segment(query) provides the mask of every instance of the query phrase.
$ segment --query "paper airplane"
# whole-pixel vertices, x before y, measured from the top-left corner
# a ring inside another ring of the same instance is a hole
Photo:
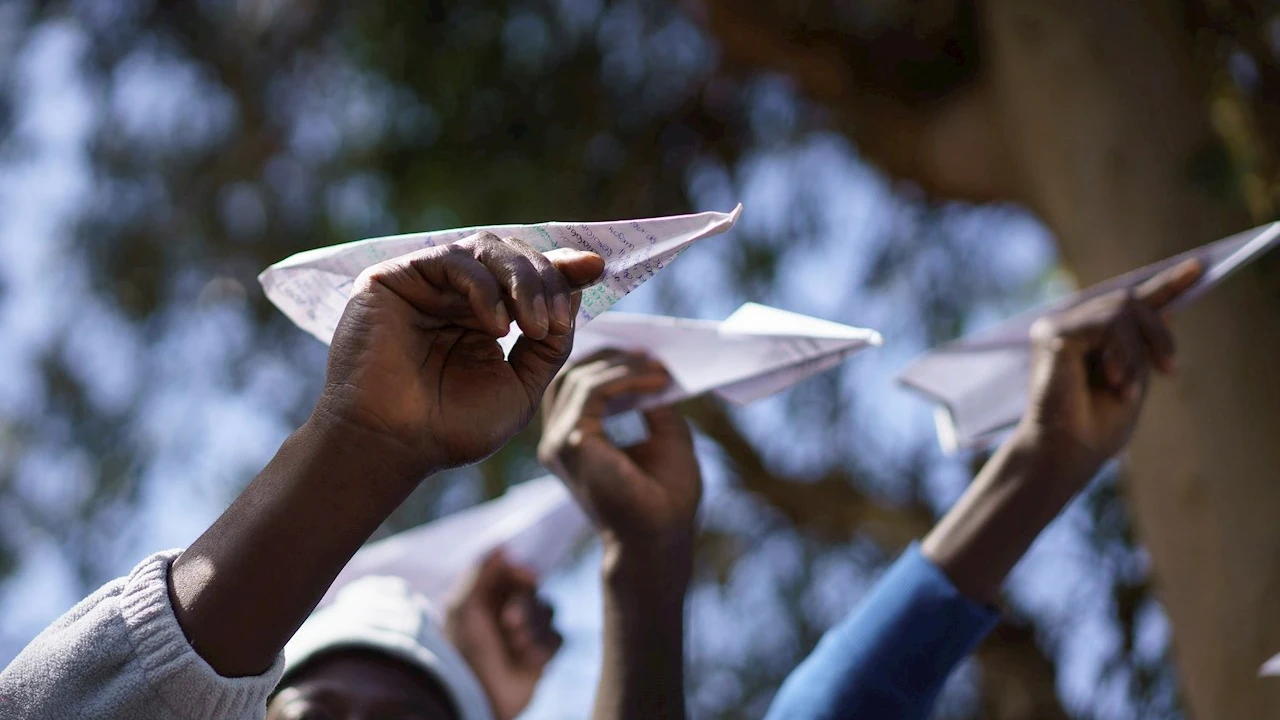
[[[710,391],[739,404],[767,396],[835,365],[856,351],[882,342],[878,332],[830,322],[749,302],[722,322],[609,312],[576,334],[574,356],[577,360],[603,348],[641,349],[665,363],[673,377],[673,387],[661,395],[645,398],[637,407],[656,407]],[[450,589],[492,549],[502,546],[513,560],[544,575],[563,563],[575,547],[590,534],[590,523],[561,482],[551,475],[516,485],[501,497],[363,547],[337,577],[321,604],[329,602],[341,586],[366,575],[403,576],[413,587],[435,603],[444,601]]]
[[[708,212],[688,215],[609,222],[583,223],[550,222],[541,224],[476,227],[375,238],[302,252],[269,267],[258,277],[267,297],[299,327],[328,344],[345,307],[355,278],[369,266],[427,247],[452,243],[484,230],[502,237],[516,237],[543,253],[562,247],[597,252],[606,262],[601,280],[583,292],[578,322],[581,327],[661,270],[692,243],[727,231],[737,222],[743,206],[739,205],[730,213]]]
[[[663,363],[672,377],[672,385],[665,392],[641,399],[634,407],[640,409],[664,405],[709,392],[741,405],[768,396],[838,364],[841,360],[864,348],[883,343],[880,334],[873,330],[848,326],[753,303],[746,303],[723,322],[610,312],[603,315],[577,333],[571,362],[606,348],[643,351]]]
[[[358,578],[371,575],[399,576],[438,606],[443,606],[451,589],[492,550],[501,546],[512,561],[545,575],[566,561],[576,547],[590,535],[590,523],[561,481],[553,476],[545,476],[513,486],[500,497],[367,545],[358,552],[337,577],[320,603],[329,603],[341,587]]]
[[[1214,242],[1120,276],[1018,316],[989,329],[933,349],[914,361],[899,376],[899,381],[939,402],[936,420],[939,441],[946,450],[980,445],[1017,423],[1026,405],[1030,354],[1029,330],[1036,319],[1061,311],[1117,289],[1132,288],[1160,272],[1190,258],[1200,258],[1205,271],[1201,279],[1169,305],[1174,310],[1185,306],[1240,268],[1273,247],[1280,239],[1280,223],[1272,223]]]
[[[1280,655],[1277,655],[1269,660],[1260,668],[1259,673],[1260,676],[1280,676]]]

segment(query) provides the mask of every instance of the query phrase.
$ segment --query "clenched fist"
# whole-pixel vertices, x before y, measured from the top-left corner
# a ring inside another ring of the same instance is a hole
[[[432,472],[479,461],[497,450],[530,421],[546,388],[570,353],[579,297],[573,291],[594,281],[603,270],[603,261],[594,254],[562,249],[544,255],[517,240],[483,232],[448,246],[434,247],[375,265],[360,275],[332,341],[325,387],[315,412],[344,432],[354,435],[405,481],[415,483]],[[506,359],[497,341],[507,334],[513,318],[523,333]]]

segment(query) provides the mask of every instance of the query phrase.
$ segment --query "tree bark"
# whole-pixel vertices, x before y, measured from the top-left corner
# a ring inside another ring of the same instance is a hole
[[[1216,196],[1195,179],[1195,168],[1214,156],[1204,97],[1191,80],[1188,54],[1166,3],[1107,0],[1054,0],[1035,3],[990,0],[982,6],[988,86],[1027,201],[1057,234],[1065,261],[1086,285],[1249,226],[1242,204]],[[1280,355],[1280,317],[1276,278],[1256,268],[1224,285],[1176,320],[1181,372],[1172,380],[1157,380],[1130,452],[1132,505],[1143,542],[1151,553],[1160,592],[1175,628],[1176,652],[1190,709],[1198,719],[1270,717],[1280,706],[1280,683],[1258,681],[1255,670],[1268,655],[1280,651],[1280,482],[1276,482],[1280,459],[1280,384],[1271,366]]]

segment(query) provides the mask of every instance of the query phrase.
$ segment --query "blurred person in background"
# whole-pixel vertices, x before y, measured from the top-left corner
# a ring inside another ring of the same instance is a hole
[[[390,718],[413,720],[512,720],[527,706],[544,669],[563,642],[552,626],[552,609],[536,597],[536,577],[495,551],[463,582],[443,619],[426,599],[400,577],[366,576],[342,588],[333,602],[312,614],[285,647],[283,677],[267,711],[267,720],[356,720],[360,718]]]
[[[782,685],[767,715],[776,720],[887,718],[925,720],[951,671],[986,637],[1000,619],[994,604],[1006,576],[1042,531],[1128,441],[1142,408],[1151,369],[1173,372],[1174,342],[1160,312],[1198,279],[1202,268],[1193,260],[1158,275],[1133,292],[1118,291],[1044,319],[1034,327],[1030,403],[1019,426],[986,465],[961,498],[924,539],[901,556],[847,619],[833,628]],[[594,720],[684,717],[682,605],[691,572],[693,522],[702,489],[690,434],[671,408],[647,412],[650,440],[623,452],[609,443],[601,425],[608,410],[636,395],[660,391],[669,382],[663,368],[639,355],[611,352],[572,368],[547,392],[545,432],[539,450],[541,460],[563,478],[599,526],[604,543],[605,629],[603,671],[596,700]]]
[[[481,234],[448,246],[427,249],[373,266],[359,277],[331,345],[325,387],[310,418],[222,515],[186,550],[157,553],[86,598],[37,636],[0,675],[0,716],[37,719],[262,718],[286,666],[282,651],[355,551],[424,479],[446,469],[479,461],[499,449],[533,417],[546,388],[570,354],[578,297],[574,292],[600,276],[604,262],[595,254],[560,250],[545,256],[518,242]],[[444,644],[433,638],[411,596],[395,600],[383,589],[373,593],[394,610],[377,619],[395,632],[371,624],[351,631],[367,640],[341,652],[325,653],[345,641],[327,631],[328,619],[361,606],[356,594],[318,615],[295,647],[315,651],[299,663],[271,709],[279,718],[311,693],[346,692],[359,706],[330,714],[324,707],[302,708],[301,718],[368,718],[363,702],[393,699],[408,702],[399,718],[470,718],[454,687],[437,687]],[[530,596],[532,579],[491,559],[472,586],[471,599],[456,605],[450,636],[480,681],[520,677],[519,686],[488,687],[498,717],[509,718],[527,698],[529,679],[539,673],[556,640],[546,632],[550,617],[521,619],[509,599]],[[523,333],[506,359],[496,339],[508,333],[513,318]],[[370,696],[371,676],[376,674],[382,697]],[[368,652],[374,633],[383,652]]]

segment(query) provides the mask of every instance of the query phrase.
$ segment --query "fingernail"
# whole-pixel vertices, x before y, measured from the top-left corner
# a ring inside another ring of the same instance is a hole
[[[509,314],[503,302],[498,302],[495,307],[495,315],[496,321],[504,336],[508,330],[511,323]]]
[[[532,303],[533,317],[533,322],[538,335],[534,339],[540,339],[545,336],[547,331],[549,322],[545,297],[541,293],[534,298]]]
[[[567,297],[562,294],[557,294],[553,297],[552,304],[552,310],[556,323],[562,328],[568,328],[571,324],[572,319],[570,307]]]

